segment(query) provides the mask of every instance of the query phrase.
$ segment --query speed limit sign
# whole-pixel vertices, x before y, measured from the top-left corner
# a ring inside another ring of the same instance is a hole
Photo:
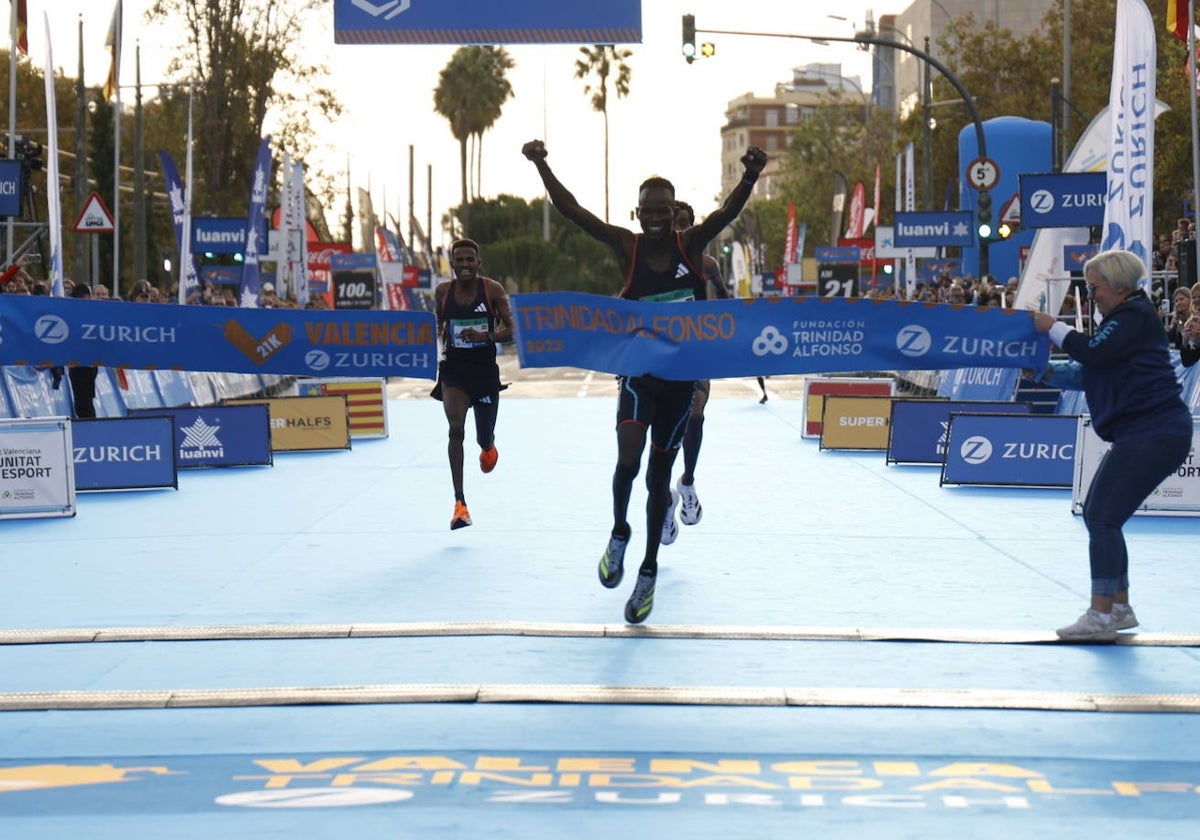
[[[1000,175],[999,168],[995,161],[986,157],[977,157],[967,165],[965,173],[967,182],[978,191],[987,191],[993,189],[998,183]]]

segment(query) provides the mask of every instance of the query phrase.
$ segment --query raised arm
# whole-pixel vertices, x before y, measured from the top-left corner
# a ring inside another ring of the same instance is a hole
[[[766,153],[758,147],[751,145],[741,159],[744,169],[743,177],[726,198],[722,205],[715,211],[707,215],[701,223],[688,229],[684,234],[685,246],[689,252],[701,250],[725,228],[735,220],[747,202],[755,184],[766,165],[768,158]]]
[[[562,214],[588,234],[616,251],[621,252],[628,250],[628,241],[632,236],[627,229],[608,224],[580,205],[575,197],[556,177],[547,163],[547,151],[543,141],[535,140],[523,144],[522,155],[535,164],[552,203]]]

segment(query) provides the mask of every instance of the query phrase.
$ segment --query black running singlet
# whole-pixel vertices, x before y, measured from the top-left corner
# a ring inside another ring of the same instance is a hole
[[[493,362],[496,356],[495,344],[492,340],[470,341],[462,336],[464,330],[473,329],[491,334],[495,329],[495,316],[486,292],[485,278],[478,277],[476,297],[468,304],[460,304],[455,299],[453,284],[447,289],[441,308],[441,317],[443,324],[442,340],[447,361],[457,362]]]
[[[633,264],[619,297],[637,300],[671,302],[707,299],[708,281],[684,252],[680,232],[675,232],[672,258],[667,271],[656,271],[646,264],[641,249],[643,234],[634,234]]]

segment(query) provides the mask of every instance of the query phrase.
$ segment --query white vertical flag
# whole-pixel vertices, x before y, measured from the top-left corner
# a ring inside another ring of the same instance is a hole
[[[309,294],[307,259],[307,220],[306,197],[304,182],[304,165],[296,161],[287,175],[287,190],[291,195],[289,201],[295,220],[295,231],[296,255],[291,267],[291,287],[301,308],[308,304]]]
[[[1154,125],[1156,93],[1156,43],[1153,19],[1143,0],[1117,0],[1114,52],[1109,108],[1111,118],[1107,178],[1108,182],[1102,239],[1103,249],[1124,249],[1136,254],[1146,265],[1146,284],[1151,272],[1154,240],[1153,221]]]
[[[910,212],[915,210],[915,163],[914,144],[911,142],[906,145],[905,155],[904,204],[905,211]],[[915,296],[916,272],[916,260],[913,248],[909,247],[906,252],[905,261],[905,271],[906,293],[907,299],[912,300]]]
[[[184,205],[182,227],[179,250],[179,303],[184,304],[202,302],[203,285],[196,272],[191,239],[192,229],[193,163],[193,145],[194,123],[193,111],[194,97],[194,79],[189,84],[188,119],[185,155]]]
[[[53,63],[49,16],[44,12],[46,39],[45,90],[48,136],[46,151],[48,224],[50,249],[48,272],[51,283],[51,295],[60,297],[64,295],[61,194],[59,171],[58,135],[55,90],[54,84],[55,76]]]

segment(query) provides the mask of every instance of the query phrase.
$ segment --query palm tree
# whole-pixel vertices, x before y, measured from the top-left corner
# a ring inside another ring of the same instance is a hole
[[[465,208],[469,201],[468,188],[468,143],[474,140],[477,150],[483,134],[500,116],[503,103],[513,95],[512,86],[504,74],[516,64],[503,47],[485,46],[471,46],[458,49],[440,73],[438,86],[434,90],[434,110],[448,120],[452,134],[460,145],[461,205]]]
[[[597,81],[584,83],[584,92],[591,95],[593,109],[602,113],[604,118],[604,150],[605,222],[609,217],[609,140],[608,99],[609,81],[612,76],[613,88],[618,98],[628,96],[631,71],[625,60],[632,56],[632,51],[608,44],[580,48],[581,57],[575,63],[575,79],[587,79],[594,75]]]

